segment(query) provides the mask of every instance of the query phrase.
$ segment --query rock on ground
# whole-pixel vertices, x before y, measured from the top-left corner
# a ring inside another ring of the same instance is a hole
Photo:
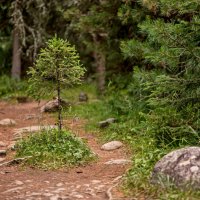
[[[200,188],[200,147],[186,147],[188,148],[183,148],[172,152],[163,157],[160,161],[157,162],[153,170],[151,180],[152,183],[163,183],[169,184],[169,181],[167,183],[166,180],[170,180],[172,183],[179,187],[187,187],[191,186],[198,189]]]
[[[5,143],[1,141],[0,142],[0,147],[6,147],[6,143]]]
[[[109,151],[117,149],[123,146],[123,144],[119,141],[112,141],[110,142],[109,142],[101,146],[101,150]]]
[[[7,118],[7,119],[0,120],[0,125],[3,126],[7,126],[16,125],[16,124],[15,120]]]
[[[14,130],[14,134],[19,134],[33,132],[37,132],[41,130],[45,130],[54,129],[58,127],[55,125],[46,125],[44,126],[31,126],[20,128]]]
[[[110,160],[104,163],[104,164],[109,165],[113,165],[111,164],[118,165],[125,165],[131,163],[131,160],[121,159],[112,160],[114,159]]]
[[[109,118],[103,121],[98,122],[98,125],[100,128],[104,128],[110,125],[111,124],[116,122],[116,119],[114,118]]]
[[[16,98],[19,104],[20,103],[27,103],[29,99],[28,98],[27,96],[20,96],[16,97]]]
[[[22,138],[23,134],[27,133],[31,133],[38,132],[42,130],[46,130],[55,129],[58,127],[54,125],[47,125],[45,126],[32,126],[20,128],[14,130],[14,136],[13,140],[18,140]]]
[[[0,150],[0,156],[6,156],[7,152],[6,150]]]
[[[5,159],[6,158],[0,158],[0,162],[3,162]]]
[[[8,146],[7,149],[10,150],[14,151],[15,150],[15,146],[16,142],[15,141],[11,142]]]
[[[41,107],[40,111],[43,112],[54,112],[58,111],[58,100],[57,98],[48,102],[43,106]],[[61,106],[62,106],[66,107],[70,105],[70,103],[66,101],[62,100],[61,101]]]
[[[88,100],[88,95],[86,93],[82,92],[79,94],[79,101],[82,102],[87,102]]]

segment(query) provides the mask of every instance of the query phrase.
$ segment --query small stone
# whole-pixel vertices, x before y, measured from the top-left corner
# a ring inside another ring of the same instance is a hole
[[[27,103],[28,101],[28,97],[26,96],[20,96],[16,97],[16,98],[19,104],[20,103]]]
[[[113,141],[109,142],[101,146],[101,150],[109,151],[118,149],[119,148],[123,146],[123,144],[119,141]]]
[[[104,128],[108,126],[110,124],[106,121],[100,121],[99,123],[98,121],[98,125],[100,128]]]
[[[73,195],[73,197],[79,199],[83,199],[85,197],[83,195],[77,194],[75,195]]]
[[[16,180],[15,183],[17,185],[23,185],[24,183],[22,181]]]
[[[24,120],[28,120],[33,119],[37,117],[35,114],[29,114],[31,115],[26,115],[24,119]]]
[[[53,195],[55,196],[51,196],[50,199],[51,200],[61,200],[63,199],[58,196],[60,195]]]
[[[15,150],[15,146],[16,142],[14,140],[13,143],[12,141],[8,147],[8,150],[10,150],[14,151]]]
[[[189,169],[192,170],[190,171],[194,173],[199,171],[199,167],[197,166],[193,166]]]
[[[87,102],[88,100],[88,95],[86,93],[82,92],[79,94],[79,101],[82,102]]]
[[[42,193],[33,192],[29,195],[34,196],[40,196],[41,194]]]
[[[7,153],[6,150],[0,150],[0,156],[6,156]]]
[[[109,165],[113,165],[111,164],[118,165],[125,165],[131,163],[131,160],[121,159],[118,159],[114,160],[110,160],[104,163],[104,164]]]
[[[109,124],[117,122],[116,121],[116,119],[114,118],[109,118],[106,120]]]
[[[94,184],[98,184],[102,182],[99,180],[92,180],[91,183]]]
[[[0,162],[3,162],[5,159],[6,158],[0,158]]]
[[[43,193],[43,196],[48,197],[53,196],[53,194],[51,193]]]
[[[16,124],[15,120],[13,120],[8,118],[6,119],[0,120],[0,125],[3,126],[9,126],[16,125]]]
[[[58,111],[58,100],[57,98],[48,102],[43,106],[42,106],[40,110],[42,113],[45,112],[54,112]],[[64,107],[69,107],[70,105],[71,104],[67,101],[63,100],[61,100],[61,106]]]
[[[80,169],[78,169],[77,168],[76,173],[80,174],[78,173],[82,173],[84,172]]]
[[[92,196],[96,196],[95,191],[94,193],[94,189],[90,188],[87,188],[86,191],[86,193]]]
[[[105,185],[98,185],[98,186],[94,188],[98,190],[99,190],[105,187]]]
[[[60,187],[64,185],[63,183],[59,183],[55,185],[58,187]]]
[[[5,174],[12,173],[12,171],[9,171],[8,170],[4,171]]]
[[[49,184],[51,182],[47,181],[45,181],[43,182]]]
[[[89,187],[90,187],[90,184],[85,184],[82,186]]]
[[[116,119],[114,118],[108,118],[107,120],[101,121],[98,123],[98,125],[100,128],[104,128],[110,125],[111,124],[116,122]]]
[[[33,181],[31,180],[26,180],[25,182],[27,183],[31,183]]]
[[[17,129],[14,130],[14,135],[15,137],[19,137],[22,135],[20,134],[27,133],[31,133],[38,132],[42,130],[48,130],[57,128],[57,126],[53,125],[45,125],[43,126],[30,126]]]
[[[55,190],[54,189],[54,193],[60,194],[59,193],[66,190],[65,188],[64,188],[59,188]]]
[[[5,147],[6,145],[7,144],[1,141],[0,142],[0,147]]]

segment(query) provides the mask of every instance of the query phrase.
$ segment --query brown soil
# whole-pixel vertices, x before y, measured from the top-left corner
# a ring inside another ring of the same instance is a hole
[[[130,200],[130,198],[125,198],[121,192],[115,188],[111,191],[113,198],[109,198],[107,191],[119,181],[118,178],[124,174],[128,166],[122,165],[104,165],[105,162],[112,159],[116,159],[127,158],[124,147],[113,151],[104,151],[100,150],[100,146],[94,134],[89,133],[84,131],[84,122],[80,120],[65,120],[64,125],[70,128],[79,136],[86,139],[90,147],[99,157],[98,161],[89,164],[85,166],[78,167],[68,170],[69,169],[50,170],[46,171],[38,169],[34,169],[29,167],[23,168],[18,165],[0,167],[0,200],[7,200],[24,199],[29,200],[42,199],[57,200],[75,200],[80,199],[87,200],[104,200],[108,199],[117,200]],[[4,102],[0,102],[0,119],[10,118],[15,120],[17,124],[11,127],[4,127],[0,126],[0,141],[4,142],[8,147],[13,139],[14,129],[34,125],[38,125],[39,122],[43,124],[54,124],[55,120],[51,115],[43,114],[41,117],[39,110],[38,104],[34,102],[19,104],[13,104]],[[4,162],[12,159],[14,155],[14,151],[9,151]],[[4,149],[7,147],[0,147],[0,149]]]

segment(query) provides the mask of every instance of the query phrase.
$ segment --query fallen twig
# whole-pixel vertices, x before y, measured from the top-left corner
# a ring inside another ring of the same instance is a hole
[[[13,159],[13,160],[5,162],[0,164],[0,167],[5,166],[10,166],[15,164],[19,164],[23,161],[28,159],[32,157],[33,156],[28,156],[26,157]]]

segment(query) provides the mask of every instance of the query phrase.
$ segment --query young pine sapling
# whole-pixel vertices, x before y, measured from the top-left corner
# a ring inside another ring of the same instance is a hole
[[[34,97],[38,100],[42,98],[56,93],[58,101],[58,130],[60,134],[62,127],[61,114],[62,110],[61,103],[61,91],[65,88],[73,86],[81,83],[81,78],[84,74],[85,70],[81,65],[79,56],[76,51],[74,46],[71,46],[69,42],[59,38],[55,37],[49,40],[47,44],[46,48],[41,49],[37,59],[35,62],[33,67],[31,67],[28,73],[30,75],[29,82],[29,90]]]

